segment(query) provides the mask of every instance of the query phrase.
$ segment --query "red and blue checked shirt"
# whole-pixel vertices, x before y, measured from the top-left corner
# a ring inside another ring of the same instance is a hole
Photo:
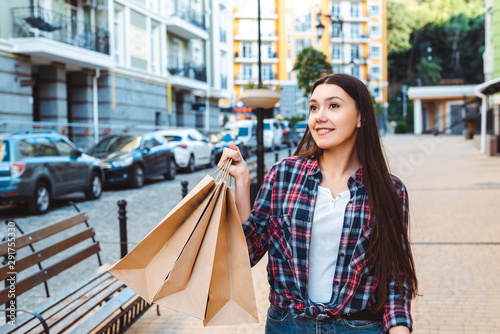
[[[269,299],[273,305],[290,310],[294,317],[315,317],[320,314],[337,315],[368,309],[378,301],[374,292],[377,286],[376,281],[365,261],[372,228],[371,210],[369,206],[361,167],[348,181],[351,198],[346,208],[339,252],[331,255],[337,257],[331,302],[324,304],[315,304],[308,298],[308,262],[314,209],[317,197],[318,187],[322,177],[317,160],[295,157],[291,157],[276,163],[267,174],[257,197],[249,220],[242,225],[246,236],[252,267],[268,252],[268,279],[271,287]],[[383,323],[386,330],[393,326],[402,325],[412,329],[412,320],[410,312],[410,300],[400,294],[395,281],[389,283],[389,295],[384,310]],[[408,224],[408,198],[405,186],[398,178],[391,176],[402,204],[406,224]]]

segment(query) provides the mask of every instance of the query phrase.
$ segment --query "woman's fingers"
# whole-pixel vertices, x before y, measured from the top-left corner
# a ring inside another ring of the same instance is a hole
[[[229,143],[229,147],[228,148],[224,148],[221,158],[218,164],[218,168],[222,168],[226,160],[231,159],[235,162],[238,162],[242,160],[238,147],[231,143]]]

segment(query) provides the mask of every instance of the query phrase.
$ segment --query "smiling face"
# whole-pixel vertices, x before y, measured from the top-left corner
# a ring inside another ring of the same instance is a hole
[[[361,116],[356,106],[356,102],[339,86],[332,84],[322,84],[317,86],[312,95],[309,104],[310,116],[309,114],[308,126],[314,141],[318,147],[324,150],[335,149],[343,147],[354,147],[358,130],[361,126]]]

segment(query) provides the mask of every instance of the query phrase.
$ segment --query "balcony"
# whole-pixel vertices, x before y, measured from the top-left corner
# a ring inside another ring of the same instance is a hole
[[[167,69],[171,75],[175,75],[204,82],[208,81],[207,80],[206,73],[206,66],[196,66],[193,62],[177,56],[169,56],[168,59],[168,67]]]
[[[110,56],[109,43],[110,36],[107,30],[58,12],[37,6],[17,7],[11,9],[13,22],[12,37],[14,41],[14,51],[43,59],[81,66],[112,66],[112,60]]]
[[[234,56],[234,62],[239,63],[248,63],[246,64],[254,63],[258,63],[258,54],[256,53],[243,53],[243,57],[240,57],[238,52],[236,52]],[[261,57],[261,62],[264,63],[278,63],[279,61],[278,57],[276,52],[262,52]]]
[[[187,39],[202,38],[200,39],[208,40],[208,35],[205,21],[205,17],[202,12],[196,10],[179,1],[173,1],[169,10],[167,25],[168,32],[174,33],[174,34]]]

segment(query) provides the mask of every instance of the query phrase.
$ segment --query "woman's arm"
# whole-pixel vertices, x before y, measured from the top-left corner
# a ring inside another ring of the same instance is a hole
[[[410,332],[409,328],[405,326],[396,326],[389,329],[389,334],[409,334]]]

